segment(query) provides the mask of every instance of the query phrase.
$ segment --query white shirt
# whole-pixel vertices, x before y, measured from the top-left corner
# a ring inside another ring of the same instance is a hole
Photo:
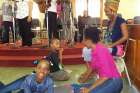
[[[29,8],[28,4],[29,0],[22,0],[24,1],[20,0],[19,1],[18,3],[17,1],[17,9],[16,18],[18,19],[22,19],[28,16],[29,14]]]
[[[2,17],[3,21],[7,21],[12,22],[13,15],[12,10],[12,5],[7,1],[5,1],[2,5]]]
[[[82,56],[84,59],[84,61],[89,62],[91,62],[91,51],[93,50],[86,47],[84,47],[82,52]]]
[[[48,9],[48,11],[53,12],[57,12],[57,5],[56,1],[58,0],[52,0],[51,3],[51,5]]]

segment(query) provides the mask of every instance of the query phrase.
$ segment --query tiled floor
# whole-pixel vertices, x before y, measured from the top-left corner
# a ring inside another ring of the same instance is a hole
[[[0,81],[4,82],[5,84],[9,84],[8,83],[13,81],[20,77],[25,76],[23,75],[30,74],[33,70],[35,68],[23,68],[19,67],[21,68],[0,68]],[[71,77],[72,78],[68,81],[60,82],[56,82],[55,85],[59,86],[68,84],[75,83],[77,82],[77,78],[81,72],[83,72],[85,68],[84,67],[83,65],[77,65],[73,66],[66,66],[67,71],[70,73]],[[138,93],[134,86],[133,87],[129,87],[128,82],[127,84],[127,80],[124,79],[124,88],[122,92],[123,93]]]

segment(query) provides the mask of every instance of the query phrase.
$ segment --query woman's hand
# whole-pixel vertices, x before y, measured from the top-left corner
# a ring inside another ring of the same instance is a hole
[[[110,45],[106,45],[107,48],[112,48],[114,46]]]
[[[27,21],[30,22],[32,21],[32,17],[30,16],[28,16]]]
[[[90,89],[86,88],[81,88],[81,89],[80,93],[89,93],[90,91]]]
[[[86,76],[87,75],[81,75],[78,79],[79,84],[80,83],[84,83],[88,80]]]

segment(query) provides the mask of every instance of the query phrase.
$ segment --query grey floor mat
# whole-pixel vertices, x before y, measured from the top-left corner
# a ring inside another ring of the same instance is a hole
[[[72,93],[72,88],[70,87],[64,86],[60,86],[62,87],[55,87],[54,92],[55,93]]]

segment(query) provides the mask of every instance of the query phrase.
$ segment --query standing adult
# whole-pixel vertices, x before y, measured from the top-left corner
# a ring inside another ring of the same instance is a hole
[[[25,46],[32,46],[32,39],[33,35],[31,31],[31,25],[32,19],[32,15],[33,1],[31,0],[19,0],[17,3],[17,12],[16,17],[18,21],[19,29],[20,34],[22,39],[22,44],[23,48]]]
[[[123,51],[122,48],[123,50],[123,43],[125,43],[125,42],[128,38],[129,34],[128,36],[128,31],[127,27],[126,22],[123,18],[118,16],[117,13],[117,12],[119,5],[120,0],[106,0],[105,5],[105,10],[104,8],[105,13],[109,19],[110,20],[108,26],[107,33],[105,35],[105,42],[108,47],[109,49],[110,47],[113,56],[120,55],[120,50]]]
[[[45,16],[48,29],[48,33],[49,43],[52,38],[57,38],[57,0],[46,0],[47,9],[46,16]]]
[[[83,38],[84,34],[84,31],[86,27],[87,24],[88,26],[88,21],[90,20],[90,16],[88,16],[88,11],[85,10],[83,13],[83,16],[81,17],[79,16],[78,20],[78,24],[80,37],[80,42],[82,42],[84,37]]]
[[[9,42],[9,31],[12,31],[13,41],[14,43],[14,36],[13,29],[13,25],[12,18],[13,20],[12,6],[12,1],[10,0],[5,0],[2,5],[2,18],[4,29],[2,40],[2,43],[7,45]]]

